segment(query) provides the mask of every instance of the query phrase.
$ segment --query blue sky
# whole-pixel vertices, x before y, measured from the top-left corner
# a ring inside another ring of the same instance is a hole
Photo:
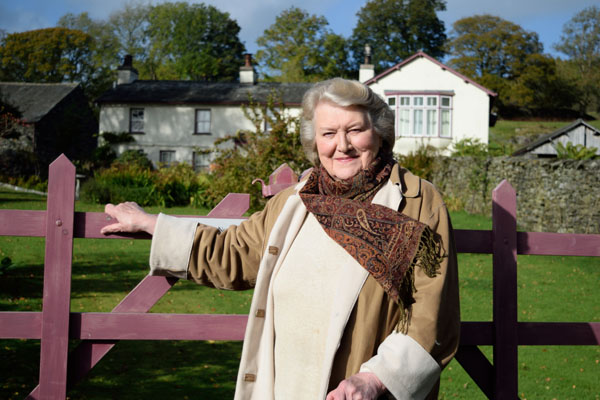
[[[553,50],[552,45],[560,39],[563,25],[576,13],[587,7],[598,4],[598,0],[447,0],[447,11],[439,14],[449,32],[454,21],[463,17],[486,13],[496,15],[520,25],[527,30],[537,32],[546,52],[555,56],[560,55]],[[356,14],[367,0],[304,0],[300,1],[278,0],[205,0],[204,3],[213,5],[223,11],[229,12],[241,27],[240,39],[244,42],[248,51],[255,53],[257,48],[255,41],[258,36],[275,21],[275,17],[283,10],[292,6],[298,6],[314,14],[325,16],[334,32],[348,37],[356,23]],[[0,28],[10,33],[55,26],[58,19],[67,12],[76,14],[87,11],[92,18],[105,19],[113,12],[122,8],[123,0],[0,0]],[[150,1],[155,4],[160,1]]]

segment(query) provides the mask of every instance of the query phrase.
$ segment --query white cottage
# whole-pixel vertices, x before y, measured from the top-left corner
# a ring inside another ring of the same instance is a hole
[[[143,150],[152,162],[169,164],[173,162],[186,162],[192,164],[197,170],[208,167],[211,158],[203,150],[212,148],[216,140],[234,134],[239,130],[255,128],[242,112],[241,104],[248,104],[250,97],[256,102],[265,104],[271,94],[280,97],[289,113],[299,114],[303,94],[311,85],[304,83],[255,83],[255,74],[248,55],[245,67],[240,67],[240,82],[157,81],[151,80],[137,80],[137,72],[132,66],[131,59],[129,55],[118,71],[119,75],[117,85],[100,96],[96,101],[100,106],[99,131],[116,133],[129,132],[135,138],[134,142],[118,144],[114,147],[118,154],[128,150]]]
[[[132,66],[131,56],[126,56],[124,63],[119,69],[117,85],[96,99],[101,108],[99,132],[130,132],[136,141],[115,146],[118,153],[130,149],[143,150],[154,163],[189,162],[197,169],[206,168],[210,160],[203,150],[211,148],[217,139],[233,134],[242,129],[253,129],[252,123],[243,115],[241,105],[248,102],[249,94],[257,102],[266,102],[269,94],[275,92],[279,94],[289,112],[299,114],[303,94],[312,85],[308,83],[273,83],[257,82],[250,55],[246,55],[246,63],[240,70],[240,82],[150,81],[137,79],[137,72]],[[421,145],[430,144],[442,150],[450,149],[452,143],[466,138],[477,139],[483,143],[488,143],[491,104],[496,94],[448,67],[424,53],[420,52],[376,76],[367,56],[360,70],[360,79],[386,100],[396,115],[396,143],[394,152],[404,154],[414,151]]]
[[[483,143],[488,144],[489,126],[493,126],[496,117],[490,114],[491,106],[497,94],[470,79],[422,52],[421,51],[374,77],[368,60],[361,67],[361,80],[386,100],[396,115],[396,136],[395,153],[406,154],[417,149],[421,145],[432,145],[448,153],[452,144],[463,139],[476,139]]]

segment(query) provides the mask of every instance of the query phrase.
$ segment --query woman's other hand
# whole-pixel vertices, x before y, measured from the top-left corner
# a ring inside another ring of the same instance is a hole
[[[118,222],[106,226],[101,229],[101,234],[106,234],[118,232],[126,232],[130,233],[137,232],[146,232],[152,235],[156,224],[157,216],[155,215],[146,213],[136,202],[126,202],[115,205],[109,203],[105,207],[105,213],[118,221]]]
[[[370,372],[360,372],[342,381],[335,390],[332,391],[327,395],[326,400],[344,400],[348,399],[359,400],[369,400],[376,399],[385,392],[386,388],[376,375]]]

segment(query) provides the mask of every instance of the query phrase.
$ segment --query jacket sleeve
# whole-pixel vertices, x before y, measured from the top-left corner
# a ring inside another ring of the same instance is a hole
[[[179,218],[159,214],[151,246],[150,265],[152,275],[163,275],[189,279],[201,284],[218,288],[240,290],[250,288],[254,286],[265,241],[267,217],[270,208],[268,204],[265,210],[256,213],[239,225],[232,225],[226,229],[222,229],[204,225],[193,219]]]
[[[437,275],[433,278],[428,277],[419,267],[415,270],[415,302],[412,306],[411,320],[406,333],[393,332],[378,347],[377,354],[361,366],[361,371],[369,371],[375,373],[396,399],[422,399],[426,397],[437,382],[442,369],[451,359],[458,348],[460,327],[460,316],[458,290],[458,277],[455,247],[450,219],[440,195],[432,187],[423,194],[437,197],[438,201],[423,201],[419,219],[430,226],[442,242],[444,257]]]

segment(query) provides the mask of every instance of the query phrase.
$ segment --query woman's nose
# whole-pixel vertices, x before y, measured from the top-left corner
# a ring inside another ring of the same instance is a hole
[[[337,147],[340,152],[346,152],[349,150],[351,145],[347,137],[346,132],[338,132],[337,136],[338,140]]]

